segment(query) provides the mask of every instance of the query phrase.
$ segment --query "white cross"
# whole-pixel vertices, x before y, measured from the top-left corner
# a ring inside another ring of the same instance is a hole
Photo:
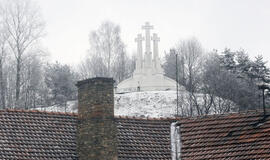
[[[151,50],[150,37],[150,29],[153,29],[153,26],[150,25],[149,22],[146,22],[144,26],[142,26],[142,29],[145,29],[145,46],[146,44],[145,50],[147,54],[150,54]]]
[[[158,34],[154,33],[152,39],[154,41],[158,41],[156,42],[160,41],[160,38],[156,35]]]
[[[139,42],[144,40],[144,39],[140,33],[139,35],[138,33],[137,38],[135,38],[135,42]]]
[[[153,29],[153,26],[148,23],[150,22],[146,22],[144,26],[142,26],[142,29],[145,29],[146,31],[150,31],[150,29]]]

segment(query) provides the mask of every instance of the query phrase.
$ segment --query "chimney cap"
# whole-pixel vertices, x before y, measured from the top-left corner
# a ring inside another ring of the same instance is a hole
[[[96,78],[91,78],[83,80],[77,82],[76,86],[79,87],[82,85],[89,83],[100,82],[114,83],[115,81],[114,82],[113,78],[105,77],[94,77]]]

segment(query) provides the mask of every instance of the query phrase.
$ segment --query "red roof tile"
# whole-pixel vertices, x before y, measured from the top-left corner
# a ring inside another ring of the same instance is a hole
[[[76,149],[76,125],[75,125],[77,121],[76,117],[71,115],[58,113],[51,113],[35,111],[6,110],[5,110],[1,110],[0,113],[0,160],[6,160],[17,159],[24,160],[61,159],[71,160],[77,158]]]
[[[264,116],[260,113],[247,113],[245,114],[234,114],[193,118],[183,118],[179,119],[180,123],[181,137],[182,144],[181,155],[182,160],[223,159],[270,159],[270,115]],[[59,160],[57,159],[73,160],[77,160],[76,146],[77,114],[69,114],[33,111],[9,110],[0,111],[0,159],[6,160],[11,159],[46,159]],[[146,119],[123,117],[116,117],[115,120],[118,130],[118,152],[119,160],[167,160],[171,159],[170,132],[170,124],[176,119]]]
[[[18,159],[23,160],[39,160],[46,159],[57,160],[61,159],[66,160],[74,160],[78,159],[76,151],[76,147],[77,115],[75,114],[53,113],[49,112],[17,110],[2,110],[0,113],[0,160]],[[116,117],[115,119],[118,130],[118,150],[119,160],[164,160],[171,159],[170,142],[170,123],[173,119],[145,119],[122,117]]]
[[[118,131],[118,156],[119,160],[171,160],[170,132],[170,119],[147,119],[125,118],[116,118],[117,125]]]
[[[269,114],[265,116],[261,113],[252,112],[239,114],[238,113],[226,115],[212,116],[189,119],[188,118],[180,120],[180,130],[182,146],[181,155],[182,160],[186,160],[223,159],[270,159],[270,116]]]

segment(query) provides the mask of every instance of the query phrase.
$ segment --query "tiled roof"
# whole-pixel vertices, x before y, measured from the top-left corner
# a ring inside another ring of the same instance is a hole
[[[180,130],[182,146],[181,151],[181,156],[182,160],[223,159],[270,159],[270,115],[263,116],[262,113],[254,113],[221,115],[217,116],[200,117],[195,119],[180,118]],[[77,160],[76,145],[76,138],[77,114],[71,114],[55,113],[35,111],[7,110],[2,110],[0,113],[0,160],[18,159],[23,160],[40,160],[44,159],[59,160]],[[167,160],[171,159],[170,133],[170,124],[176,119],[143,119],[123,117],[116,117],[115,120],[118,130],[118,154],[119,160]]]
[[[3,160],[17,159],[24,160],[49,160],[77,160],[76,146],[77,114],[49,113],[51,112],[12,110],[2,110],[0,113],[0,159]],[[142,119],[122,117],[116,117],[115,120],[118,130],[118,150],[119,160],[164,160],[171,159],[170,152],[170,122],[173,119]]]
[[[61,159],[70,160],[77,159],[76,148],[76,128],[77,118],[72,115],[67,114],[32,111],[8,110],[2,110],[0,113],[0,159],[3,160],[43,160],[47,159],[57,160]]]
[[[170,132],[170,119],[147,119],[125,118],[116,118],[117,125],[118,129],[118,156],[119,160],[171,160]]]
[[[254,113],[231,114],[227,115],[213,116],[204,117],[193,119],[184,119],[180,120],[180,130],[182,146],[181,155],[182,160],[206,160],[214,159],[212,160],[223,159],[221,160],[230,159],[243,159],[247,160],[264,159],[270,159],[270,117],[268,113],[265,117],[262,113],[252,112]]]

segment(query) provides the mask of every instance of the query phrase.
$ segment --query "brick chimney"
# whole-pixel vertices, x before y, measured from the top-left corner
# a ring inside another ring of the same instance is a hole
[[[114,87],[114,80],[111,78],[105,78],[98,77],[77,82],[78,92],[78,119],[77,148],[79,160],[117,160],[117,136],[116,138],[117,131],[116,126],[114,122],[114,95],[113,91]]]

